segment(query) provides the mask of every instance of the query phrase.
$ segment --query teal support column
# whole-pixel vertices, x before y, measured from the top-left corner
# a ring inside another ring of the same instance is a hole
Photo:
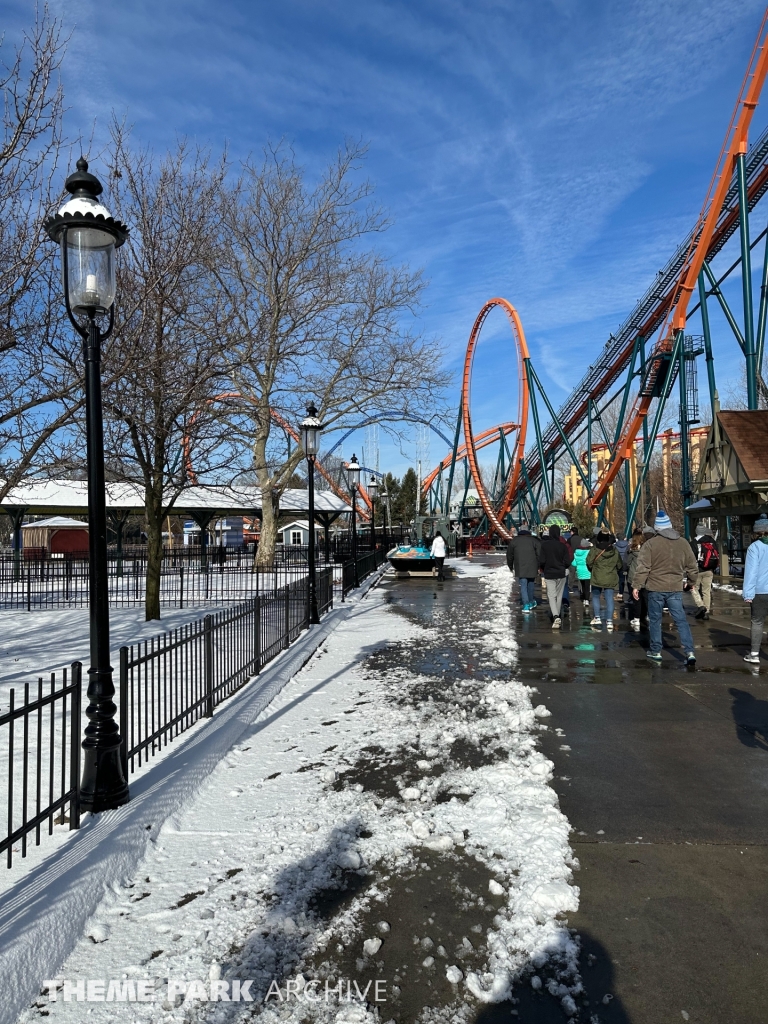
[[[678,377],[679,381],[679,398],[680,412],[679,416],[680,432],[681,489],[684,510],[690,502],[691,497],[688,434],[687,384],[685,343],[684,336],[680,344]],[[684,511],[684,527],[686,539],[690,539],[690,518]]]
[[[744,152],[737,155],[737,176],[739,199],[739,212],[742,270],[742,281],[744,320],[744,341],[746,365],[748,409],[755,411],[758,407],[757,374],[752,301],[751,259],[749,237],[749,213],[745,163],[746,159]]]
[[[537,385],[547,408],[547,409],[569,455],[577,469],[584,485],[588,488],[588,495],[591,495],[591,489],[588,478],[583,470],[574,450],[561,426],[554,409],[551,404],[541,384],[534,368],[530,365],[529,374],[529,389],[532,401],[534,400],[534,389],[533,384]]]
[[[592,406],[593,402],[590,397],[587,404],[587,470],[588,494],[591,494],[591,476],[592,462],[591,458],[592,442]]]
[[[711,410],[714,418],[715,402],[717,393],[715,376],[714,359],[712,349],[710,324],[707,303],[707,295],[703,272],[698,276],[698,287],[706,363]]]
[[[531,410],[533,417],[539,461],[541,479],[544,485],[544,493],[547,504],[551,503],[552,497],[549,488],[549,482],[547,478],[547,468],[543,445],[534,384],[535,375],[529,358],[524,360],[524,366],[528,381]]]
[[[537,524],[541,522],[537,501],[529,478],[524,459],[521,462],[521,467],[528,491],[529,496],[535,522]]]
[[[767,232],[764,254],[759,309],[756,338],[756,367],[758,375],[762,375],[766,328],[766,322],[768,311],[768,234]]]
[[[454,443],[448,478],[446,500],[447,512],[450,516],[450,503],[458,445],[462,422],[462,402],[460,399],[456,427],[454,437]]]
[[[673,374],[673,369],[680,355],[683,332],[678,330],[675,335],[667,377],[658,403],[650,436],[651,440],[642,468],[637,488],[633,497],[628,518],[628,528],[633,523],[649,467],[652,448],[658,433],[666,402],[669,396]]]

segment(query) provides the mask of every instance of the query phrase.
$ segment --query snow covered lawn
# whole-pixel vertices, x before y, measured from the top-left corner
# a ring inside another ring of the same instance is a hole
[[[480,593],[468,614],[457,601],[427,625],[384,587],[371,591],[246,731],[186,803],[153,828],[149,852],[133,875],[105,893],[97,912],[76,945],[63,927],[61,981],[120,981],[128,998],[142,980],[154,1002],[81,1002],[41,997],[20,1021],[56,1020],[229,1021],[259,1013],[263,1020],[389,1020],[411,1005],[423,1020],[470,1019],[481,1003],[509,999],[516,976],[530,976],[535,988],[542,984],[537,972],[546,964],[546,986],[569,1013],[581,988],[576,966],[577,944],[562,917],[578,907],[568,826],[550,784],[552,765],[536,748],[536,734],[549,712],[535,701],[535,691],[514,679],[516,644],[509,613],[512,578],[505,567],[472,582]],[[254,1002],[204,1002],[205,994],[232,994],[236,980]],[[465,577],[482,571],[467,564]],[[33,990],[46,979],[29,979]]]

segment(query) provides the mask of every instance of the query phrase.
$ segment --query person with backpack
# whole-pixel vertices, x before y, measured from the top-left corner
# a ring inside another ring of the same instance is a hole
[[[619,573],[618,600],[625,601],[624,594],[627,573],[627,566],[629,543],[623,532],[618,532],[614,547],[619,553],[622,560],[622,566]],[[631,600],[631,593],[627,592],[627,600]]]
[[[713,573],[719,570],[719,556],[715,540],[711,535],[705,534],[698,542],[692,541],[691,545],[697,560],[699,571],[699,580],[698,585],[691,588],[691,593],[697,608],[696,618],[706,620],[710,619]]]
[[[613,631],[614,592],[619,585],[619,576],[623,566],[621,555],[614,545],[616,539],[605,528],[601,528],[595,538],[595,546],[588,554],[586,564],[591,574],[591,583],[593,612],[592,627],[602,627],[601,610],[601,595],[605,595],[606,613],[606,626],[609,631]]]
[[[768,518],[764,514],[753,524],[752,542],[747,549],[743,585],[743,600],[751,606],[751,642],[750,651],[743,659],[749,663],[758,664],[760,660],[760,650],[765,621],[768,616]]]
[[[554,525],[549,528],[549,536],[540,542],[539,566],[546,581],[546,588],[552,619],[552,627],[556,629],[561,628],[561,605],[569,568],[572,562],[572,554],[569,545],[561,539],[559,526]]]
[[[574,571],[580,587],[582,600],[584,607],[588,609],[590,605],[590,586],[591,574],[586,562],[590,550],[592,546],[586,538],[580,540],[579,545],[573,552],[573,562],[572,571]]]
[[[508,545],[506,555],[508,567],[519,580],[522,609],[523,613],[531,613],[535,608],[537,603],[534,596],[534,586],[539,570],[539,559],[541,544],[540,540],[532,535],[526,522],[521,522],[517,535],[512,537]]]
[[[685,577],[694,585],[698,582],[698,566],[690,544],[673,529],[671,521],[665,511],[660,509],[657,513],[654,524],[655,534],[642,545],[636,568],[633,575],[633,597],[639,601],[640,589],[645,587],[648,592],[650,647],[646,656],[658,663],[662,661],[662,615],[666,604],[677,627],[688,665],[695,666],[696,660],[693,640],[682,602],[683,581]]]

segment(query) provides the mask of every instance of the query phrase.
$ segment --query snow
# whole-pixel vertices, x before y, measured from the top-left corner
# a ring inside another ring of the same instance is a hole
[[[569,1014],[582,987],[576,967],[578,945],[563,918],[579,906],[571,872],[579,866],[568,844],[569,825],[550,785],[553,767],[535,746],[547,709],[532,702],[536,690],[513,678],[518,643],[510,626],[511,573],[462,562],[484,593],[482,613],[465,627],[486,664],[501,668],[483,685],[483,717],[438,702],[396,699],[428,678],[403,664],[376,673],[367,660],[392,645],[439,641],[439,630],[392,612],[381,589],[349,605],[324,626],[321,646],[300,671],[301,651],[289,665],[284,657],[218,711],[211,723],[177,746],[138,781],[128,806],[91,821],[38,872],[16,888],[0,917],[0,952],[18,980],[0,1012],[0,1024],[10,1024],[46,978],[147,981],[158,1001],[126,1005],[39,1000],[53,1020],[74,1021],[87,1011],[94,1021],[218,1021],[215,1008],[169,992],[170,980],[212,982],[251,979],[253,997],[263,999],[271,984],[307,986],[300,964],[335,943],[357,942],[363,957],[374,957],[388,940],[391,924],[383,920],[359,934],[361,912],[386,894],[377,880],[328,921],[310,912],[312,894],[333,885],[337,867],[395,878],[427,848],[439,856],[474,858],[493,872],[488,891],[505,899],[486,932],[487,965],[481,973],[447,965],[445,973],[463,1003],[504,1001],[516,978],[553,961],[558,967],[546,986]],[[404,746],[418,751],[418,780],[385,797],[343,781],[371,743],[383,750],[383,763],[394,761]],[[261,1010],[266,1023],[301,1019],[373,1022],[371,1006],[270,1001]],[[504,755],[479,767],[463,767],[451,759],[451,748],[459,741],[484,750],[493,744]],[[20,1024],[38,1020],[38,1008],[22,1012]],[[22,913],[28,926],[24,937],[17,930]],[[463,794],[463,799],[436,799],[442,793]],[[435,765],[445,765],[443,774],[429,774]],[[45,929],[57,934],[42,942]]]

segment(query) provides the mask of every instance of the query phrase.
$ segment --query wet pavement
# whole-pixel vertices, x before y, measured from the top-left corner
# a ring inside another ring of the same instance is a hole
[[[601,1021],[629,1021],[645,1024],[688,1020],[721,1024],[764,1024],[768,1019],[765,984],[768,955],[768,658],[757,668],[743,663],[749,636],[748,610],[738,596],[715,590],[710,621],[694,620],[692,601],[688,609],[698,660],[695,669],[687,668],[670,617],[664,616],[664,658],[660,667],[646,660],[647,632],[634,633],[618,604],[614,632],[590,627],[591,612],[576,601],[560,632],[553,630],[545,607],[523,617],[517,600],[510,625],[520,633],[519,667],[521,678],[538,688],[541,700],[553,714],[539,745],[556,766],[554,786],[573,829],[572,844],[582,866],[575,879],[581,890],[580,911],[568,921],[582,936],[582,973],[586,987],[599,976],[609,1003],[599,1000],[596,1012]]]

